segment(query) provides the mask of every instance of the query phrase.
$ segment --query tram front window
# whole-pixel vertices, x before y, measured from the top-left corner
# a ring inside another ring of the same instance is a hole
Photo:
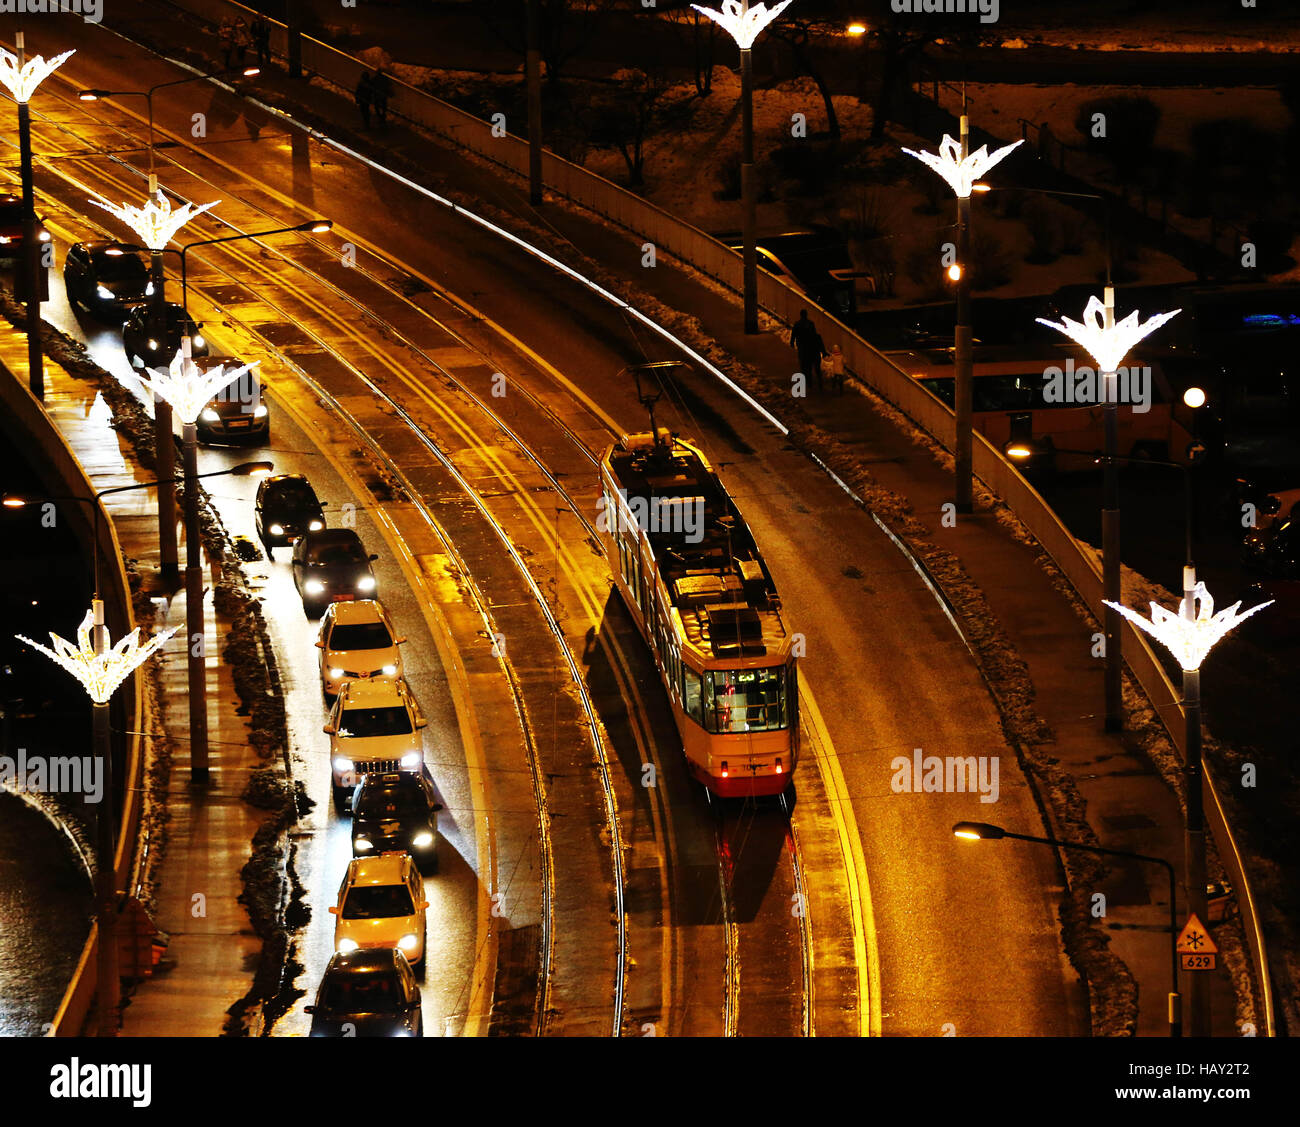
[[[706,672],[704,686],[706,727],[713,732],[752,732],[778,730],[788,727],[786,700],[786,668],[781,666],[763,668],[730,670],[714,670]]]

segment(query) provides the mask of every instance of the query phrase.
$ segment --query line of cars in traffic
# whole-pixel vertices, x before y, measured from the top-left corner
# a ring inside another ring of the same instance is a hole
[[[421,732],[428,724],[406,679],[401,647],[405,642],[379,598],[370,554],[353,528],[328,528],[324,506],[304,475],[279,474],[262,480],[254,502],[255,531],[272,563],[276,547],[289,547],[295,585],[308,618],[318,617],[318,671],[328,717],[322,731],[328,736],[332,803],[337,815],[350,815],[352,855],[330,911],[336,917],[333,953],[308,1012],[312,1015],[311,1036],[422,1036],[420,980],[425,973],[427,928],[424,874],[436,871],[439,801],[424,758]]]

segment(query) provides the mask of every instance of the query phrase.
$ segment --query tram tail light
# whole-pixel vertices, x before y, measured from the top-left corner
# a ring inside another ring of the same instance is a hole
[[[777,757],[775,764],[775,773],[779,774],[783,774],[783,766],[781,757]]]
[[[727,778],[729,774],[728,763],[727,761],[723,761],[721,765],[721,778]]]

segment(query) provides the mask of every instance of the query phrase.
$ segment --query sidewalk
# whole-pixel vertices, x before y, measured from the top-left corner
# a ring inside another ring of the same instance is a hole
[[[805,415],[813,425],[857,450],[879,484],[910,500],[916,517],[928,526],[933,542],[955,555],[978,586],[1028,668],[1035,689],[1034,708],[1056,735],[1048,750],[1077,781],[1091,826],[1104,846],[1167,857],[1181,870],[1183,839],[1179,802],[1141,752],[1121,735],[1104,734],[1101,715],[1102,664],[1090,656],[1090,637],[1084,624],[1035,561],[1036,550],[1021,544],[989,513],[975,513],[948,530],[939,523],[940,505],[951,496],[951,476],[858,394],[791,401],[783,416]],[[614,277],[695,318],[732,357],[769,376],[773,388],[791,372],[794,360],[782,333],[743,335],[739,305],[662,255],[655,270],[641,269],[639,240],[575,213],[567,204],[544,205],[540,221],[573,246],[561,252],[572,264],[576,248]],[[395,120],[381,136],[361,134],[351,99],[321,86],[289,81],[275,68],[259,77],[256,95],[322,127],[342,142],[428,182],[453,186],[460,198],[485,200],[536,226],[539,220],[528,207],[526,186],[437,145]],[[1162,873],[1116,863],[1106,888],[1108,906],[1104,926],[1113,948],[1137,978],[1140,994],[1139,1034],[1157,1036],[1167,1032],[1166,995],[1169,989],[1168,906]],[[193,43],[209,43],[182,20],[147,25],[137,0],[122,0],[110,21],[132,35],[147,35],[170,53],[193,56]],[[1236,1036],[1234,1003],[1226,974],[1214,974],[1215,1035]]]
[[[241,800],[249,768],[263,765],[247,742],[245,722],[234,712],[238,702],[228,668],[220,657],[226,626],[214,616],[211,595],[205,600],[210,744],[213,784],[200,792],[189,787],[187,660],[179,637],[158,656],[163,724],[173,748],[165,799],[168,817],[161,870],[154,872],[154,924],[171,938],[161,963],[123,1004],[122,1036],[219,1036],[230,1005],[247,992],[261,945],[238,898],[242,891],[241,872],[254,832],[266,815]],[[110,428],[110,410],[91,381],[74,378],[47,356],[45,410],[80,460],[95,490],[153,480],[154,474],[136,465],[129,441]],[[156,489],[140,489],[105,497],[105,511],[114,524],[125,556],[136,560],[147,591],[157,586],[158,540]],[[136,623],[152,632],[186,623],[184,585],[173,595],[153,589],[154,619]],[[17,379],[27,380],[26,336],[0,321],[0,354]],[[208,565],[203,580],[210,589],[216,582]],[[182,528],[179,558],[186,558]],[[146,778],[156,765],[144,764]],[[159,721],[145,712],[146,724]]]

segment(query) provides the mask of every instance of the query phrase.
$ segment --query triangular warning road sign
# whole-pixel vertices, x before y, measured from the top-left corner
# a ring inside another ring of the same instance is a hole
[[[1192,913],[1177,938],[1176,951],[1180,954],[1216,954],[1219,949],[1195,913]]]

